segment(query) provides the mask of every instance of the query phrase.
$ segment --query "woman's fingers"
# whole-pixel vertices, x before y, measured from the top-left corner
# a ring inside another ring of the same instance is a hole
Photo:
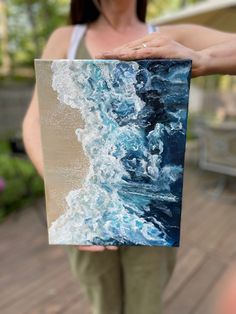
[[[153,33],[142,38],[121,46],[110,51],[108,51],[101,53],[96,56],[96,58],[103,59],[107,58],[110,59],[114,58],[114,56],[119,55],[123,52],[132,50],[136,51],[144,48],[145,49],[149,47],[161,47],[166,45],[171,41],[168,37],[158,34]]]
[[[184,46],[177,42],[172,40],[165,36],[156,36],[150,35],[148,39],[148,35],[142,39],[133,42],[127,45],[114,49],[115,50],[105,52],[96,57],[106,59],[116,59],[126,61],[138,60],[143,59],[160,59],[164,58],[183,59],[192,59],[192,76],[196,77],[197,76],[201,75],[204,71],[206,60],[199,52]]]
[[[132,47],[120,48],[120,47],[110,51],[107,51],[97,56],[96,57],[96,58],[105,59],[115,59],[128,60],[132,60],[132,59],[136,60],[141,58],[142,59],[149,56],[149,58],[158,58],[163,57],[163,50],[167,51],[168,45],[164,44],[162,40],[154,40],[152,41],[146,42],[142,42],[142,45],[137,45]],[[175,51],[171,51],[172,54]]]
[[[105,249],[105,247],[103,246],[77,246],[78,249],[82,251],[89,251],[93,252],[104,251]]]
[[[141,38],[130,42],[126,44],[119,47],[119,49],[134,48],[132,47],[142,46],[143,43],[147,43],[152,41],[153,39],[157,39],[158,37],[158,35],[154,33],[152,34],[150,34]]]
[[[143,44],[148,44],[153,42],[157,42],[159,43],[165,40],[169,40],[170,39],[166,36],[164,36],[159,33],[154,33],[150,34],[141,38],[130,42],[115,49],[121,49],[132,48],[130,49],[143,46]]]
[[[106,249],[109,250],[118,250],[118,247],[114,246],[106,246]]]
[[[124,48],[128,48],[135,49],[144,47],[144,48],[149,46],[153,47],[157,46],[162,46],[166,44],[172,40],[168,37],[157,33],[154,33],[149,35],[135,41],[133,41],[128,44],[124,46]]]
[[[185,58],[192,59],[194,56],[194,51],[174,41],[170,41],[168,38],[163,38],[160,40],[153,40],[142,46],[137,46],[132,48],[120,49],[116,49],[112,51],[106,52],[103,54],[103,58],[109,59],[130,60],[146,59],[169,58]]]
[[[163,58],[165,55],[165,49],[162,47],[159,48],[155,47],[147,47],[145,48],[141,48],[137,50],[129,49],[118,51],[104,53],[104,58],[109,59],[129,60],[147,59],[154,58]]]
[[[142,42],[142,44],[135,45],[131,47],[130,47],[127,45],[122,46],[117,48],[110,51],[106,51],[100,54],[96,55],[96,58],[99,59],[112,59],[116,56],[123,55],[121,54],[133,52],[138,50],[152,46],[154,45],[150,43],[152,42],[148,42],[146,43]]]

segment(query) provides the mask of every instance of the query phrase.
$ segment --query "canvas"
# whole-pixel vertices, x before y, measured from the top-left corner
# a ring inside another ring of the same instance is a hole
[[[162,60],[121,61],[112,60],[36,60],[35,64],[41,127],[45,181],[46,203],[49,239],[49,244],[98,245],[136,245],[159,246],[179,246],[185,146],[191,64],[191,60]]]

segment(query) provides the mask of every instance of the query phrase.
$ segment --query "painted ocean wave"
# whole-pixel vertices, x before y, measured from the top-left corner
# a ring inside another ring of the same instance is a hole
[[[89,170],[81,188],[71,191],[66,197],[67,207],[64,214],[51,224],[49,231],[49,242],[57,244],[75,244],[88,245],[92,244],[109,245],[152,245],[169,246],[178,245],[182,189],[183,167],[187,112],[190,62],[186,61],[179,62],[151,61],[128,62],[112,61],[73,61],[54,60],[52,64],[52,85],[61,104],[69,106],[80,111],[84,122],[84,128],[78,128],[75,133],[89,161]]]

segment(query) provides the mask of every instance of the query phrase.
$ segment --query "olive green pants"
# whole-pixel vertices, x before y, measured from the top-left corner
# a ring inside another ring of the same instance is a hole
[[[176,248],[162,247],[140,247],[135,246],[131,247],[122,247],[117,251],[88,252],[80,251],[73,247],[68,247],[69,257],[73,274],[77,277],[83,290],[87,295],[91,304],[93,314],[160,314],[162,311],[162,304],[161,300],[164,288],[169,280],[174,268],[176,257]]]

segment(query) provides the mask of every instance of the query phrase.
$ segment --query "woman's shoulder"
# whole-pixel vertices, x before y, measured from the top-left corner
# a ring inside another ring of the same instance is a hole
[[[72,33],[75,26],[73,25],[68,25],[66,26],[62,26],[57,28],[52,32],[51,37],[57,38],[63,36],[70,35]]]
[[[55,59],[66,58],[69,45],[70,45],[71,36],[75,27],[72,25],[67,25],[69,26],[65,26],[59,27],[52,32],[43,51],[42,58],[46,58],[51,59],[49,58]]]

